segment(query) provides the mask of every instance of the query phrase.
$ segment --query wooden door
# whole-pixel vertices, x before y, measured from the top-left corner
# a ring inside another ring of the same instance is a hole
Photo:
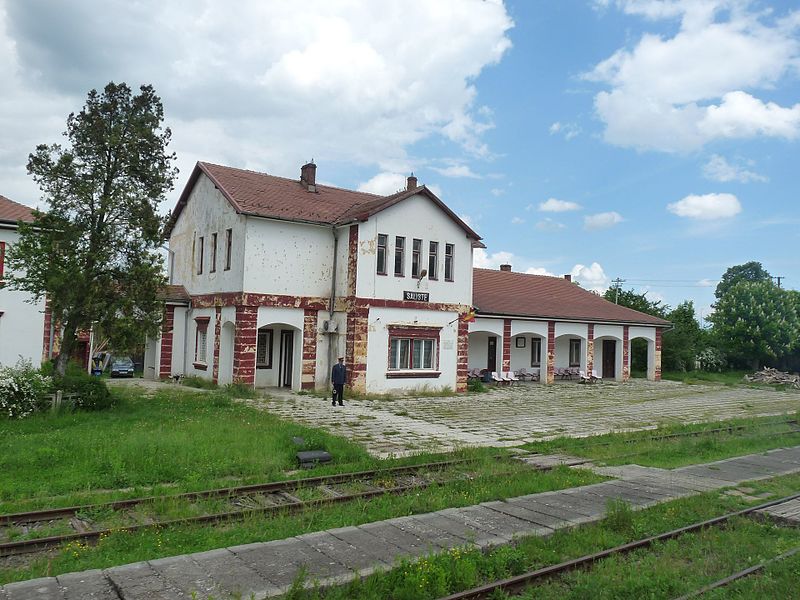
[[[279,369],[279,387],[292,387],[293,361],[293,350],[294,330],[281,330]]]
[[[616,340],[603,340],[602,355],[602,378],[614,379],[616,376]]]
[[[488,354],[487,369],[490,371],[497,371],[497,342],[498,338],[495,336],[490,336],[488,339]]]

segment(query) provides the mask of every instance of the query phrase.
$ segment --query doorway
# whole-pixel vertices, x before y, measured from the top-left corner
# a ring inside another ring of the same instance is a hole
[[[281,330],[280,345],[279,370],[278,375],[278,386],[292,388],[293,359],[293,350],[294,330]]]
[[[616,340],[603,340],[602,353],[602,377],[605,379],[612,379],[616,378]]]
[[[495,336],[490,336],[488,339],[488,354],[487,369],[491,372],[497,371],[497,342],[498,338]]]

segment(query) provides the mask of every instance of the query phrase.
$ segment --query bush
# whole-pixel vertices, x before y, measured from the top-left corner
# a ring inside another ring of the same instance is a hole
[[[81,371],[69,373],[62,377],[54,377],[53,386],[55,390],[61,390],[65,394],[76,394],[73,406],[77,409],[93,411],[108,409],[114,405],[114,399],[103,380]]]
[[[51,383],[50,378],[44,376],[32,366],[31,361],[21,360],[13,367],[0,367],[0,416],[13,419],[22,419],[45,407],[47,403],[44,397]]]
[[[484,384],[479,378],[473,378],[468,380],[467,385],[467,390],[470,392],[477,392],[481,393],[486,392],[488,388]]]

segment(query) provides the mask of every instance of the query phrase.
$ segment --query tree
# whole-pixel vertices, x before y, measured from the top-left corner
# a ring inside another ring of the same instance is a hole
[[[665,318],[669,308],[659,300],[650,301],[647,297],[647,291],[640,294],[632,290],[620,290],[617,292],[615,288],[610,288],[602,295],[605,299],[623,306],[654,316]]]
[[[715,305],[715,311],[710,318],[714,327],[714,335],[730,358],[749,365],[757,370],[761,364],[774,362],[790,353],[800,333],[800,317],[793,293],[782,290],[768,280],[753,281],[740,280],[727,289]]]
[[[63,375],[76,343],[76,333],[97,323],[115,344],[129,345],[133,337],[156,332],[164,309],[156,294],[165,283],[159,250],[163,221],[156,209],[172,186],[177,171],[173,166],[175,155],[166,153],[172,132],[163,126],[163,107],[152,86],[144,85],[136,96],[126,84],[109,83],[101,93],[91,90],[81,112],[69,114],[65,133],[68,145],[39,145],[29,157],[27,169],[39,186],[48,205],[47,212],[36,212],[33,223],[19,225],[20,238],[9,254],[9,265],[18,274],[10,278],[10,286],[30,293],[36,301],[46,296],[54,318],[64,329],[55,372]]]
[[[695,316],[695,309],[692,301],[684,301],[666,315],[666,319],[672,323],[673,328],[664,332],[662,342],[662,366],[665,370],[680,371],[693,370],[697,356],[701,349],[702,330]]]
[[[740,281],[771,281],[771,276],[763,267],[760,262],[755,261],[751,261],[740,265],[736,265],[727,269],[717,286],[715,292],[716,299],[719,299],[736,283]]]

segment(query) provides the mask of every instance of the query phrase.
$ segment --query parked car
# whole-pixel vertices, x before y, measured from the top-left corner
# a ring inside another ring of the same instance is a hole
[[[134,367],[134,363],[130,357],[114,357],[112,360],[110,374],[111,377],[133,377],[135,369]]]

